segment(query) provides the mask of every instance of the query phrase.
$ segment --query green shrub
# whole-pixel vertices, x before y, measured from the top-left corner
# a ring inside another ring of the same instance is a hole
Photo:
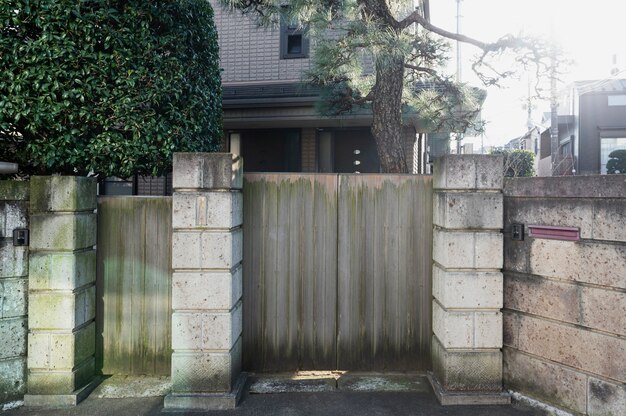
[[[0,160],[20,162],[26,173],[48,174],[53,173],[128,177],[136,173],[157,175],[169,169],[173,151],[214,151],[219,148],[221,137],[221,95],[217,35],[213,20],[213,11],[207,0],[132,0],[128,1],[94,0],[90,1],[60,0],[2,0],[0,6]]]
[[[534,165],[535,155],[532,151],[519,149],[509,150],[503,149],[505,150],[493,150],[490,154],[499,154],[504,156],[503,173],[505,177],[528,177],[535,176],[535,172]]]

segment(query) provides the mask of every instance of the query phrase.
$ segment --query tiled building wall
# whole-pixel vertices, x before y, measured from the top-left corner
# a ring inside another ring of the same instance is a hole
[[[243,83],[277,81],[299,81],[303,72],[309,68],[310,62],[309,58],[291,59],[280,59],[280,31],[278,27],[274,28],[259,27],[251,16],[243,16],[240,12],[227,10],[220,6],[216,0],[211,0],[215,15],[214,20],[219,33],[219,42],[222,73],[222,82],[226,84],[237,82]]]
[[[521,178],[505,181],[504,225],[505,229],[504,292],[504,373],[505,387],[579,414],[600,415],[623,415],[626,408],[626,226],[626,179],[623,174],[585,177]],[[580,241],[563,241],[525,236],[523,241],[512,241],[510,225],[514,224],[580,227]]]

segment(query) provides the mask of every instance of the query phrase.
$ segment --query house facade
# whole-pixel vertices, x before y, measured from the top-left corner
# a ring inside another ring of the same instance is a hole
[[[609,155],[613,150],[626,149],[626,79],[607,79],[591,81],[578,81],[566,88],[560,96],[558,108],[558,125],[559,147],[558,161],[562,165],[571,165],[571,169],[561,169],[559,173],[580,175],[603,174],[607,173],[606,165],[609,159]],[[549,136],[542,136],[541,148],[547,150],[541,152],[543,165],[551,157],[549,141]]]
[[[211,0],[215,15],[215,21],[218,31],[222,72],[224,123],[226,150],[244,156],[246,171],[273,172],[317,172],[364,173],[381,171],[373,137],[370,132],[371,114],[365,111],[334,117],[320,116],[315,109],[315,104],[319,99],[319,92],[303,83],[305,73],[311,67],[314,47],[298,27],[284,24],[271,28],[258,26],[253,17],[225,9],[216,0]],[[424,156],[428,147],[426,136],[419,134],[419,127],[414,124],[406,124],[403,131],[409,166],[414,166],[414,172],[423,171],[427,161]]]

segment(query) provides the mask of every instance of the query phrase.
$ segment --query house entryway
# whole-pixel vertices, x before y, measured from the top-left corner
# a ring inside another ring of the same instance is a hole
[[[428,369],[430,364],[432,212],[432,179],[426,176],[404,175],[284,174],[244,174],[243,347],[243,370],[259,372],[275,372],[304,370],[404,371]]]

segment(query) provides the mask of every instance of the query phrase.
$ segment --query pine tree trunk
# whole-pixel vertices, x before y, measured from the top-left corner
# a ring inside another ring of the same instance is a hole
[[[400,58],[386,56],[377,60],[376,65],[376,84],[374,88],[374,97],[372,105],[373,119],[371,131],[376,143],[379,158],[383,173],[409,173],[404,145],[401,108],[404,70],[404,61]]]

